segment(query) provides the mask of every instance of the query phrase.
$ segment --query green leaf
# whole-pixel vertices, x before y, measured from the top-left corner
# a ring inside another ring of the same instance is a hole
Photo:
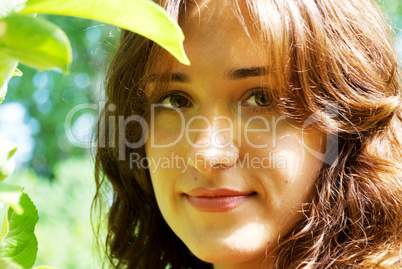
[[[0,105],[4,99],[7,92],[7,85],[13,74],[13,70],[15,70],[18,64],[18,61],[0,53]],[[4,2],[0,2],[0,13],[2,9],[3,11],[4,9],[4,14],[10,10],[12,5],[11,5],[10,1],[6,1]],[[6,29],[6,23],[0,21],[0,39],[5,35]],[[2,15],[1,13],[0,16]]]
[[[167,50],[183,64],[189,65],[190,63],[184,51],[183,43],[184,35],[177,23],[172,20],[163,8],[150,0],[89,0],[85,1],[79,0],[29,0],[21,13],[40,13],[62,15],[79,17],[96,20],[121,27],[137,33],[146,37],[154,41]]]
[[[23,193],[20,203],[24,210],[24,215],[17,215],[13,210],[9,209],[7,213],[8,223],[9,228],[8,232],[0,243],[0,261],[6,259],[18,264],[25,268],[32,268],[35,262],[38,249],[38,245],[36,237],[34,233],[36,223],[39,219],[37,209],[27,194]]]
[[[23,214],[23,210],[20,204],[20,196],[21,198],[23,188],[15,185],[7,184],[3,182],[0,182],[0,201],[6,204],[10,205],[11,208],[18,214]]]
[[[21,71],[17,68],[15,68],[15,70],[13,74],[13,76],[22,76],[23,75],[22,71]]]
[[[12,76],[14,71],[18,64],[18,61],[8,57],[8,56],[1,53],[0,54],[0,105],[4,99],[7,92],[7,85]],[[1,21],[0,23],[0,28],[1,26]],[[1,174],[0,177],[1,179]]]
[[[9,229],[8,222],[7,213],[4,217],[3,222],[0,233],[0,242],[2,241],[5,236],[8,233]]]
[[[15,168],[15,164],[14,155],[17,150],[17,148],[15,144],[10,141],[4,140],[5,139],[0,139],[0,181],[4,180],[6,177],[12,174]]]
[[[55,269],[57,268],[46,266],[40,266],[33,268],[34,269]]]
[[[0,54],[5,55],[10,58],[17,60],[26,65],[37,69],[44,70],[57,67],[67,74],[72,60],[71,45],[65,33],[57,26],[49,22],[42,18],[36,18],[29,15],[13,14],[1,19],[0,20],[0,25],[5,25],[4,35],[0,39]],[[12,74],[15,70],[15,66],[12,70]]]
[[[2,38],[5,34],[6,30],[6,26],[8,26],[4,23],[0,23],[0,38]]]

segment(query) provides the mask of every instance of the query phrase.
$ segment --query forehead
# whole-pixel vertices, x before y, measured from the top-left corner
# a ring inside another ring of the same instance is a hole
[[[181,14],[179,22],[185,35],[184,46],[192,64],[194,66],[199,64],[210,68],[217,65],[222,69],[230,69],[234,67],[242,67],[263,66],[265,51],[262,43],[257,32],[253,28],[253,22],[248,14],[248,11],[244,1],[238,1],[242,3],[238,7],[231,1],[217,1],[205,0],[190,4],[186,6],[185,11]],[[176,65],[176,68],[186,69],[186,66]]]
[[[188,4],[180,16],[179,23],[185,34],[185,46],[194,41],[203,42],[202,45],[207,45],[211,42],[218,44],[228,39],[235,39],[242,40],[246,38],[253,39],[257,36],[252,26],[253,22],[250,17],[245,1],[239,1],[240,5],[234,4],[237,2],[225,0],[214,1],[208,0],[198,1],[197,4]],[[213,38],[210,40],[205,40],[208,38]]]

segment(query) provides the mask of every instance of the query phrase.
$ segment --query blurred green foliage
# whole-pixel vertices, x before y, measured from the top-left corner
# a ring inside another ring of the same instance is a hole
[[[110,32],[119,34],[115,27],[84,19],[59,16],[39,15],[59,26],[65,31],[71,42],[74,57],[69,76],[64,76],[59,70],[41,72],[19,64],[19,69],[25,74],[21,77],[15,77],[10,81],[7,96],[0,108],[2,119],[17,118],[13,110],[7,110],[9,106],[17,103],[25,109],[19,119],[30,131],[19,129],[10,136],[6,134],[11,129],[0,120],[0,136],[12,140],[16,136],[28,134],[33,137],[33,149],[31,153],[23,148],[29,148],[28,144],[19,144],[19,152],[24,152],[25,163],[20,161],[16,171],[7,181],[25,187],[24,192],[28,193],[38,208],[40,221],[36,227],[39,251],[35,265],[45,264],[62,269],[91,268],[101,268],[94,256],[93,236],[90,219],[90,207],[94,193],[93,166],[89,157],[91,151],[73,145],[66,137],[65,122],[67,113],[79,104],[96,102],[102,89],[102,79],[106,55],[113,49],[114,37],[109,37]],[[98,111],[87,109],[76,112],[72,120],[72,130],[77,140],[90,142]]]
[[[32,158],[28,160],[28,165],[33,168],[35,172],[50,179],[54,178],[53,169],[57,162],[73,157],[84,156],[88,152],[84,149],[73,146],[66,138],[64,125],[67,113],[76,105],[84,103],[93,103],[97,94],[101,88],[104,57],[104,52],[108,51],[107,44],[108,40],[107,35],[114,27],[88,20],[68,17],[47,15],[43,17],[61,27],[66,33],[71,41],[73,52],[73,62],[69,76],[65,76],[59,71],[42,72],[20,65],[19,69],[25,74],[21,77],[15,77],[10,80],[7,96],[3,104],[19,102],[28,110],[23,121],[31,127],[34,144]],[[96,117],[96,112],[92,110],[78,111],[73,119],[73,124],[82,114],[91,113]],[[87,117],[89,121],[86,127],[90,127],[94,121]]]
[[[398,0],[377,0],[377,1],[380,6],[395,25],[400,29],[402,28],[402,1]]]
[[[69,76],[64,76],[58,71],[39,72],[20,64],[19,69],[24,73],[23,77],[15,77],[10,81],[7,97],[1,106],[17,102],[27,108],[22,120],[30,129],[30,134],[33,138],[34,143],[32,155],[27,154],[26,161],[11,177],[8,182],[24,186],[38,208],[40,219],[36,229],[39,246],[37,264],[45,264],[64,269],[95,269],[100,267],[93,255],[92,234],[89,214],[91,201],[94,194],[93,166],[89,157],[89,150],[74,146],[68,141],[64,124],[68,112],[77,105],[85,103],[96,103],[98,99],[102,99],[102,90],[105,58],[115,47],[115,37],[119,33],[114,27],[89,20],[59,16],[42,16],[61,27],[66,33],[72,44],[74,58]],[[73,132],[79,136],[80,129],[84,128],[84,137],[93,127],[97,117],[97,111],[87,109],[77,113],[73,119]],[[402,22],[402,0],[385,0],[378,1],[395,25],[395,32],[401,36]],[[402,59],[402,46],[399,42],[398,49]],[[25,145],[18,145],[20,150]],[[85,140],[89,138],[80,137]]]
[[[38,256],[36,261],[36,265],[44,264],[61,269],[96,269],[101,268],[99,261],[94,258],[93,236],[90,219],[90,208],[93,195],[95,190],[93,178],[93,166],[89,158],[78,158],[74,157],[57,163],[54,168],[54,174],[55,180],[51,182],[46,178],[37,175],[34,171],[30,170],[18,173],[18,176],[13,176],[13,183],[26,186],[24,192],[28,193],[38,209],[39,215],[39,222],[37,225],[35,233],[38,240]]]

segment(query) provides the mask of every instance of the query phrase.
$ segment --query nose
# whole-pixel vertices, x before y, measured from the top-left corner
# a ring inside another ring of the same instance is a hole
[[[203,173],[207,173],[211,171],[211,169],[222,168],[228,168],[234,166],[239,157],[239,148],[234,144],[235,138],[233,124],[229,124],[229,127],[222,124],[222,120],[215,120],[214,118],[211,128],[205,129],[196,129],[199,131],[193,135],[194,141],[190,139],[189,141],[190,147],[188,154],[188,159],[190,159],[190,165],[200,172]]]

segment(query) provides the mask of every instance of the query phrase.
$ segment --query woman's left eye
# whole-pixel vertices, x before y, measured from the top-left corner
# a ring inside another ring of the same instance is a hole
[[[174,109],[187,107],[191,105],[191,101],[189,99],[182,95],[175,93],[174,93],[164,97],[160,104],[166,108],[172,108]]]
[[[268,108],[272,103],[272,99],[269,94],[267,90],[261,89],[259,89],[254,91],[250,94],[249,95],[245,101],[245,103],[246,105],[251,107]]]

